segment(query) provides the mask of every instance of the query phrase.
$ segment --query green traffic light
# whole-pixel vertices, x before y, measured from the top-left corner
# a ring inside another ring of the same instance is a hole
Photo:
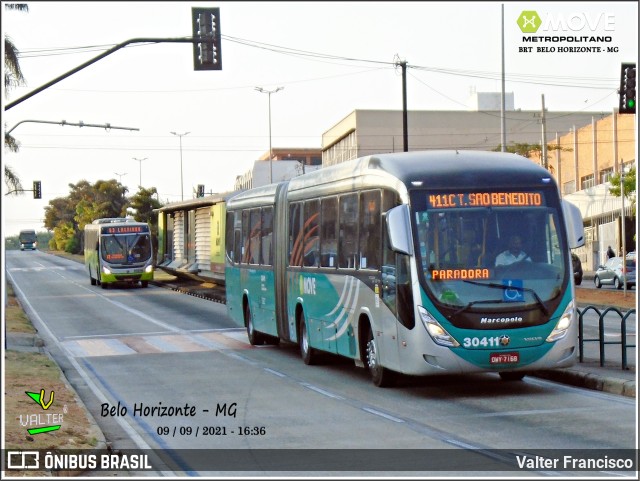
[[[629,99],[627,102],[628,109],[629,108],[634,108],[635,106],[635,100],[633,99]]]

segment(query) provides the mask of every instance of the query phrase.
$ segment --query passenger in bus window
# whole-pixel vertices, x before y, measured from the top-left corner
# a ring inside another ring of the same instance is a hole
[[[504,266],[523,261],[527,261],[531,262],[531,258],[522,249],[522,238],[518,235],[514,235],[510,237],[508,249],[499,254],[496,258],[495,266]]]

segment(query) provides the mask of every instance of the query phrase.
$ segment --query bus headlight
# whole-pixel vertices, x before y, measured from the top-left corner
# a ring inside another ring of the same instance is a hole
[[[154,266],[150,265],[145,268],[145,273],[149,273],[153,272],[153,267]]]
[[[111,274],[111,272],[109,268],[105,266],[103,266],[102,269],[104,274],[108,274],[107,275]]]
[[[549,335],[546,340],[546,342],[553,342],[563,338],[567,334],[568,330],[571,325],[574,314],[574,303],[572,300],[568,305],[563,314],[560,318],[552,332]]]
[[[436,344],[451,347],[458,347],[459,343],[446,331],[428,311],[421,306],[418,306],[420,317],[425,328]]]

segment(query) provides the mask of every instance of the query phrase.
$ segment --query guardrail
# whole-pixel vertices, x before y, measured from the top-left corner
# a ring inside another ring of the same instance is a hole
[[[578,309],[579,317],[579,361],[584,363],[584,342],[599,342],[599,348],[600,366],[604,366],[605,360],[605,345],[610,344],[621,345],[621,362],[623,370],[628,370],[627,353],[627,348],[635,348],[637,344],[631,344],[627,343],[626,321],[629,316],[636,313],[636,309],[631,309],[625,313],[615,307],[609,307],[601,312],[597,307],[589,305],[582,310]],[[620,341],[609,341],[605,340],[605,333],[604,320],[606,315],[611,312],[616,313],[620,318]],[[599,317],[598,322],[598,337],[593,339],[584,339],[583,322],[583,316],[590,310],[595,311]]]

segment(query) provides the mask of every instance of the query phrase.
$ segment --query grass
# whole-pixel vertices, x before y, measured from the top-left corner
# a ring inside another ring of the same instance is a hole
[[[5,436],[5,450],[68,449],[89,449],[97,447],[102,434],[92,421],[85,406],[78,398],[75,392],[68,384],[56,362],[44,353],[15,350],[10,346],[4,353],[4,391],[3,395]],[[7,280],[7,302],[5,308],[5,326],[7,335],[24,335],[33,334],[37,332],[22,309],[11,285]],[[25,392],[30,392],[40,394],[43,389],[45,405],[53,397],[53,403],[45,410]],[[61,428],[56,431],[34,434],[29,434],[28,429],[57,424],[61,424]],[[29,471],[29,476],[51,476],[51,473],[44,471]],[[7,476],[24,476],[21,471],[5,471]]]

